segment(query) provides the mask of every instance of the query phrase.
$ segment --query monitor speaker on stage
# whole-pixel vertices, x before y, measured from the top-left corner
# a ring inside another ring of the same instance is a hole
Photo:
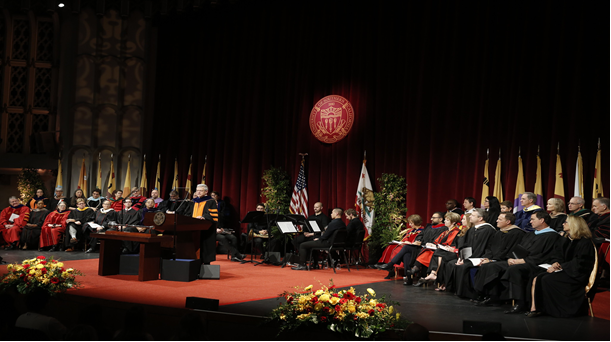
[[[483,335],[487,333],[497,333],[502,334],[502,324],[499,322],[472,321],[471,321],[463,321],[463,333],[468,334],[479,334]]]
[[[201,279],[220,279],[220,266],[218,265],[210,265],[202,264],[200,268],[199,277]]]
[[[219,300],[215,299],[204,298],[198,297],[186,297],[186,302],[185,307],[189,309],[203,310],[212,311],[218,311],[219,305]]]

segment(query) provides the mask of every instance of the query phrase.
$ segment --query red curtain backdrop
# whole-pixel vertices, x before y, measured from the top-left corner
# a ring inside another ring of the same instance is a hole
[[[185,182],[190,154],[196,181],[201,178],[204,156],[208,156],[207,183],[230,203],[232,226],[260,201],[261,174],[272,165],[286,169],[294,186],[302,153],[307,153],[306,172],[310,204],[320,200],[327,209],[353,206],[364,151],[367,151],[367,166],[376,188],[381,173],[395,173],[407,178],[407,214],[421,214],[426,220],[433,211],[443,210],[446,199],[470,196],[480,199],[486,150],[490,148],[490,195],[495,185],[494,175],[499,148],[502,154],[502,182],[505,199],[514,200],[519,148],[524,164],[526,191],[534,191],[537,148],[542,160],[544,194],[549,198],[554,192],[556,150],[560,143],[566,197],[572,196],[578,144],[583,157],[586,200],[590,205],[598,138],[603,148],[603,182],[607,197],[609,192],[609,60],[608,4],[573,1],[500,2],[345,1],[239,1],[210,9],[163,18],[157,21],[158,43],[154,120],[149,155],[162,154],[163,197],[170,191],[175,156],[179,161],[181,185]],[[311,133],[307,120],[314,103],[331,93],[348,98],[355,110],[355,123],[347,137],[331,146],[317,141]],[[154,175],[156,164],[151,161],[149,173]]]

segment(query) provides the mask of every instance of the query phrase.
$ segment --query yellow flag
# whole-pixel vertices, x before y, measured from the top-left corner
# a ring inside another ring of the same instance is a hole
[[[503,192],[501,178],[501,159],[499,158],[497,162],[495,174],[495,183],[494,187],[493,196],[497,198],[499,202],[500,202],[504,201],[503,196]]]
[[[101,154],[99,154],[98,165],[97,177],[96,184],[96,188],[101,190],[102,188],[102,178],[101,159]]]
[[[87,179],[85,161],[85,157],[83,157],[83,159],[79,177],[77,189],[81,189],[82,190],[84,195],[86,196],[87,194]]]
[[[62,176],[62,171],[61,156],[58,160],[58,171],[57,176],[56,183],[55,187],[62,187],[63,189]]]
[[[594,175],[593,194],[592,197],[593,199],[601,197],[604,197],[604,193],[601,174],[602,173],[601,160],[601,150],[599,149],[597,153],[595,168]]]
[[[160,157],[159,155],[159,160],[158,162],[156,176],[155,185],[155,189],[159,191],[160,195],[161,194],[160,177]]]
[[[523,166],[521,156],[518,156],[518,172],[515,191],[514,200],[514,207],[513,212],[515,213],[519,211],[523,210],[523,206],[521,206],[520,201],[522,194],[526,193],[524,179]]]
[[[487,157],[485,164],[484,171],[483,187],[482,190],[481,202],[480,202],[483,208],[483,204],[485,201],[486,197],[490,196],[489,195],[489,176],[488,172],[489,166],[489,161]]]
[[[146,197],[147,195],[147,183],[146,164],[146,155],[145,155],[143,160],[142,173],[140,184],[140,191],[141,195]]]
[[[558,153],[557,155],[556,166],[556,175],[555,184],[554,197],[557,198],[564,200],[565,199],[564,192],[563,176],[562,172],[561,159]]]
[[[206,184],[206,172],[207,160],[207,156],[206,154],[205,158],[203,170],[202,179],[201,184]]]
[[[175,160],[175,166],[173,182],[172,186],[172,190],[176,190],[179,186],[178,181],[179,174],[178,176],[178,166],[177,157]]]
[[[576,165],[575,183],[574,188],[574,192],[573,196],[577,196],[583,198],[584,198],[583,172],[583,166],[582,157],[580,152],[579,150]]]
[[[191,188],[192,190],[192,184],[191,180],[192,176],[191,170],[192,166],[192,162],[190,162],[188,174],[185,187],[186,189],[185,191],[190,194],[192,193]]]
[[[536,205],[537,205],[543,208],[544,207],[543,198],[542,181],[541,164],[541,160],[538,154],[537,157],[536,179],[534,190],[534,194],[537,196]]]
[[[116,181],[113,157],[113,155],[111,155],[111,160],[110,167],[108,175],[109,181],[108,179],[107,192],[107,196],[110,197],[115,190],[116,188]]]
[[[128,198],[131,193],[131,165],[130,167],[131,161],[131,157],[129,157],[128,161],[126,174],[124,182],[123,191],[123,197]]]

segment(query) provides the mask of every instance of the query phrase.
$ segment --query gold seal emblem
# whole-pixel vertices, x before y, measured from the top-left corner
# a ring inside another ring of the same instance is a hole
[[[164,224],[166,218],[165,214],[161,212],[156,212],[158,213],[155,213],[153,221],[155,225],[160,226],[158,225],[163,225],[163,222]]]
[[[350,131],[354,121],[354,111],[350,102],[342,96],[336,95],[329,95],[318,101],[315,105],[310,114],[309,123],[311,130],[315,137],[322,142],[332,144],[344,138]]]

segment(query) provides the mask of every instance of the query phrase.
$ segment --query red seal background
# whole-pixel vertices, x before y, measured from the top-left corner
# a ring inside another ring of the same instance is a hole
[[[310,129],[315,137],[322,142],[332,144],[342,139],[348,134],[352,127],[354,120],[354,111],[350,102],[342,96],[336,95],[330,95],[323,98],[316,103],[311,112],[309,120]]]

